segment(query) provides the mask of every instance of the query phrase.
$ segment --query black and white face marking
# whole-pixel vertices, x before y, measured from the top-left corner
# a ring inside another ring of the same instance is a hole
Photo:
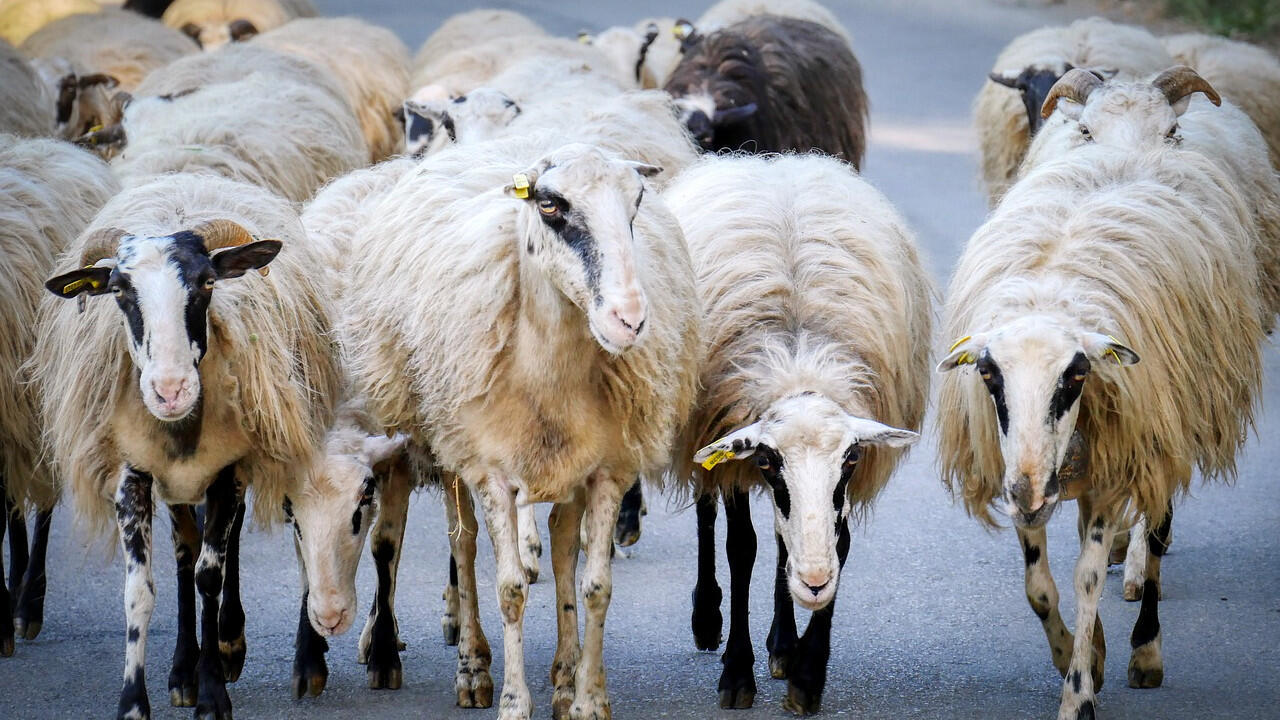
[[[642,177],[661,171],[657,167],[610,159],[593,146],[569,145],[554,152],[522,176],[530,182],[527,190],[521,189],[530,214],[524,226],[525,249],[563,295],[586,313],[591,333],[605,350],[615,353],[624,351],[638,341],[647,319],[647,300],[638,274],[634,223],[645,196]],[[513,183],[507,192],[516,193]]]
[[[788,550],[788,583],[794,601],[813,611],[826,606],[835,596],[840,564],[838,552],[839,532],[852,508],[847,492],[868,445],[903,447],[918,439],[917,433],[893,428],[871,420],[851,416],[826,397],[810,392],[785,398],[772,404],[756,423],[740,429],[699,451],[694,461],[714,466],[720,462],[752,457],[765,483],[771,488],[775,509],[775,528]]]
[[[490,88],[478,88],[465,95],[448,100],[442,99],[419,100],[409,99],[404,102],[402,116],[405,128],[406,152],[415,157],[428,156],[452,144],[474,142],[492,137],[512,123],[522,110],[506,93]]]
[[[1003,73],[992,73],[988,76],[993,82],[1018,91],[1025,107],[1029,126],[1029,133],[1032,137],[1038,132],[1044,121],[1041,116],[1041,111],[1044,101],[1053,85],[1068,71],[1074,68],[1067,62],[1061,70],[1029,67],[1018,73],[1007,71]]]

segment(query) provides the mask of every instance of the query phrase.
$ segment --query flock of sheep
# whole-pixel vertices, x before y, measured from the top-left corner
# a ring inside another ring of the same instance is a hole
[[[1097,607],[1114,538],[1130,532],[1125,597],[1141,600],[1127,676],[1133,688],[1161,685],[1160,562],[1171,536],[1172,502],[1193,476],[1230,478],[1259,395],[1262,346],[1280,307],[1280,62],[1263,50],[1201,35],[1158,37],[1096,18],[1017,37],[997,60],[974,108],[992,213],[970,240],[945,296],[940,335],[933,329],[935,292],[903,217],[857,173],[866,147],[868,102],[848,33],[827,9],[806,0],[724,0],[696,21],[659,19],[566,40],[507,10],[463,12],[444,23],[413,58],[392,32],[355,19],[317,18],[308,0],[177,0],[101,8],[92,0],[7,0],[1,6],[0,159],[0,474],[11,541],[11,578],[0,594],[0,656],[41,631],[50,516],[65,490],[85,528],[118,533],[125,561],[126,654],[118,717],[150,717],[144,653],[155,594],[151,565],[156,500],[168,506],[177,561],[179,630],[168,686],[170,702],[208,719],[232,717],[226,685],[239,677],[246,653],[237,559],[247,496],[257,522],[292,524],[304,583],[293,673],[294,697],[320,694],[327,680],[326,640],[354,624],[356,565],[368,535],[379,584],[359,645],[371,688],[401,686],[394,583],[411,491],[439,486],[451,529],[444,639],[458,645],[457,704],[489,708],[496,700],[475,575],[478,497],[494,549],[504,657],[499,717],[529,718],[535,706],[524,677],[522,614],[541,550],[531,504],[555,503],[549,519],[558,626],[551,705],[555,718],[609,718],[603,646],[614,540],[635,541],[642,484],[696,498],[699,560],[691,623],[698,648],[716,649],[723,625],[712,538],[720,497],[726,514],[732,593],[719,706],[750,708],[756,694],[746,598],[757,546],[747,497],[758,490],[772,499],[778,558],[768,668],[788,683],[784,706],[799,715],[818,712],[826,679],[832,612],[851,527],[884,486],[923,423],[936,358],[941,387],[935,404],[942,478],[982,523],[1007,513],[1025,551],[1027,600],[1042,622],[1063,686],[1059,718],[1092,718],[1106,652]],[[1080,508],[1075,634],[1064,624],[1047,558],[1045,522],[1068,499]],[[800,634],[795,604],[813,613]],[[25,513],[36,517],[29,551]]]

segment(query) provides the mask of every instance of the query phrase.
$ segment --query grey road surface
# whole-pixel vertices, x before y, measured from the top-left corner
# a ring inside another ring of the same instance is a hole
[[[984,531],[953,504],[937,479],[932,442],[925,442],[900,470],[855,538],[838,599],[824,716],[873,718],[1053,718],[1060,686],[1038,622],[1022,595],[1022,562],[1013,533]],[[1122,601],[1118,574],[1109,577],[1101,610],[1111,649],[1098,711],[1106,718],[1280,718],[1280,412],[1280,351],[1268,347],[1264,409],[1243,455],[1236,487],[1200,487],[1177,507],[1173,550],[1164,564],[1164,688],[1140,691],[1126,688],[1127,639],[1138,608]],[[898,205],[916,229],[940,287],[985,210],[978,188],[968,107],[997,51],[1016,33],[1077,14],[1076,5],[1039,7],[927,0],[916,2],[831,2],[854,37],[872,102],[872,134],[865,175]],[[413,503],[398,601],[405,679],[400,691],[368,691],[363,668],[355,663],[355,631],[331,642],[329,687],[320,698],[294,702],[288,692],[297,608],[297,572],[288,532],[246,532],[242,574],[248,623],[248,662],[231,694],[238,718],[490,718],[496,710],[457,710],[453,692],[454,650],[442,644],[439,621],[448,547],[439,497],[423,493]],[[618,559],[605,645],[613,712],[618,719],[787,717],[780,704],[786,685],[770,679],[764,661],[774,552],[769,505],[758,499],[754,506],[760,550],[753,582],[752,622],[760,691],[752,711],[720,711],[717,706],[718,654],[695,651],[689,630],[690,592],[694,578],[693,511],[653,496],[642,539],[630,558]],[[0,663],[0,718],[90,718],[114,714],[123,660],[122,561],[87,548],[62,511],[54,526],[48,608],[43,634]],[[568,34],[660,14],[698,16],[702,3],[557,2],[500,3],[524,11],[555,32]],[[156,548],[158,597],[148,647],[151,700],[157,719],[191,716],[165,703],[165,681],[175,633],[173,563],[166,527],[158,527]],[[387,0],[318,0],[327,14],[354,13],[393,28],[414,48],[444,16],[467,5]],[[531,590],[526,620],[528,673],[538,716],[549,717],[551,688],[547,678],[554,642],[554,590],[546,578]],[[1074,507],[1051,521],[1051,555],[1067,618],[1073,618]],[[500,626],[492,593],[492,555],[487,545],[480,547],[481,611],[494,651],[494,682],[502,672]],[[373,578],[368,561],[360,569],[361,604],[369,601]],[[719,574],[727,595],[727,568],[721,558]]]

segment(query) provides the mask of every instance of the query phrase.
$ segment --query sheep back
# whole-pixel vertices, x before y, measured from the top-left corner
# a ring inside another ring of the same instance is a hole
[[[451,15],[420,46],[411,63],[416,72],[453,52],[495,39],[522,36],[547,36],[545,30],[529,18],[515,11],[499,9],[480,9]]]
[[[22,54],[5,40],[0,39],[0,132],[13,134],[25,137],[40,137],[53,135],[55,128],[55,98],[51,97],[39,75]]]

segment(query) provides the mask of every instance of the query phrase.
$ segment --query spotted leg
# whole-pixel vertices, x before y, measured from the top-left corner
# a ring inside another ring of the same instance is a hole
[[[192,707],[196,706],[198,689],[197,670],[199,646],[196,630],[195,563],[200,544],[200,533],[194,509],[191,505],[170,505],[171,535],[175,553],[178,618],[176,639],[168,685],[171,706],[179,707]]]
[[[692,606],[691,623],[696,647],[700,650],[715,650],[720,646],[723,621],[721,610],[722,592],[716,581],[715,540],[715,521],[717,513],[717,498],[713,491],[698,497],[696,502],[698,559],[697,564],[697,580],[692,595]]]
[[[220,471],[206,492],[206,513],[202,545],[195,572],[196,586],[202,600],[201,623],[201,647],[197,666],[198,686],[196,720],[232,720],[232,707],[226,688],[223,660],[219,645],[219,597],[223,590],[228,550],[242,496],[236,482],[234,466],[228,466]]]
[[[1142,600],[1138,618],[1131,636],[1132,653],[1127,673],[1129,686],[1135,688],[1159,688],[1163,680],[1162,640],[1157,608],[1161,597],[1161,579],[1160,575],[1162,558],[1167,549],[1171,531],[1172,509],[1171,504],[1161,524],[1147,533],[1144,543],[1147,547],[1146,574],[1141,596]]]
[[[517,514],[517,523],[520,537],[519,546],[521,563],[530,584],[536,583],[540,573],[540,564],[539,559],[542,555],[543,550],[535,513],[535,508],[533,504],[526,504],[518,507]]]
[[[367,675],[369,687],[375,689],[400,689],[403,677],[399,653],[400,648],[394,605],[398,565],[407,518],[410,487],[407,477],[394,471],[383,483],[380,495],[380,511],[371,536],[371,553],[374,560],[378,580],[375,598],[375,611],[371,619],[370,638],[367,655]]]
[[[638,477],[622,498],[618,520],[614,533],[614,542],[621,547],[628,547],[635,544],[641,536],[641,518],[647,514],[641,479]]]
[[[727,529],[726,544],[730,573],[730,627],[729,636],[721,660],[724,667],[718,683],[720,707],[742,709],[751,708],[757,689],[753,671],[754,657],[748,623],[750,583],[757,547],[756,537],[750,515],[749,494],[736,490],[724,500]]]
[[[532,699],[526,683],[523,644],[523,618],[528,592],[527,578],[520,563],[515,488],[504,478],[490,475],[478,480],[475,485],[483,507],[487,526],[494,551],[496,568],[496,595],[503,624],[504,674],[499,707],[499,720],[526,720],[532,714]]]
[[[788,675],[788,666],[798,642],[798,635],[794,612],[794,606],[788,585],[786,565],[788,560],[788,551],[781,536],[775,533],[777,556],[775,579],[773,619],[767,641],[767,647],[769,654],[769,664],[771,676],[776,679],[786,679]]]
[[[124,593],[127,635],[123,684],[117,712],[118,719],[138,720],[150,717],[150,707],[145,684],[145,650],[147,634],[155,599],[155,589],[151,566],[153,505],[152,500],[152,479],[151,475],[124,466],[115,499],[118,528],[126,566]]]
[[[34,640],[42,629],[46,586],[46,561],[52,509],[38,511],[35,517],[35,524],[29,561],[15,605],[14,623],[17,636],[29,640]]]
[[[1095,716],[1096,691],[1101,689],[1105,652],[1098,613],[1098,604],[1105,579],[1107,560],[1115,524],[1114,509],[1095,507],[1084,496],[1077,501],[1080,510],[1081,552],[1075,569],[1074,586],[1077,606],[1075,635],[1071,661],[1064,682],[1058,720],[1092,720]]]
[[[1059,609],[1059,595],[1048,563],[1046,531],[1044,527],[1032,528],[1017,527],[1017,534],[1021,544],[1025,563],[1025,590],[1028,603],[1040,620],[1050,648],[1053,664],[1061,676],[1065,677],[1070,661],[1074,638],[1061,617]]]
[[[582,650],[574,678],[574,700],[569,713],[571,720],[608,720],[612,715],[608,697],[606,672],[603,660],[603,647],[606,618],[612,594],[612,569],[613,533],[616,526],[621,497],[631,484],[631,478],[620,478],[598,473],[588,479],[585,497],[584,525],[587,532],[586,558],[580,583],[584,615]]]
[[[567,719],[575,694],[575,675],[581,652],[579,644],[576,572],[580,548],[580,528],[585,505],[580,494],[570,501],[556,504],[551,511],[548,522],[550,534],[552,567],[556,593],[557,621],[557,644],[551,672],[551,680],[553,687],[552,715],[554,720]]]
[[[327,683],[328,671],[325,655],[329,649],[327,641],[317,633],[310,621],[308,609],[309,585],[304,556],[301,550],[301,540],[300,531],[295,523],[294,543],[298,564],[301,588],[301,604],[298,624],[295,636],[295,654],[291,676],[291,692],[295,700],[307,696],[316,697],[322,693]]]
[[[445,609],[441,617],[442,634],[446,645],[451,646],[459,645],[459,604],[458,571],[456,560],[451,553],[449,560],[449,568],[448,581],[442,596],[445,605]]]
[[[0,657],[11,657],[14,652],[14,630],[12,613],[8,612],[11,605],[11,599],[9,591],[4,581],[4,570],[3,553],[0,551]],[[9,513],[0,508],[0,544],[2,544],[8,523]],[[4,475],[0,471],[0,498],[8,498]]]
[[[444,483],[445,503],[449,524],[451,555],[456,561],[458,585],[458,618],[459,624],[458,659],[455,681],[457,705],[464,708],[487,708],[492,706],[494,685],[490,674],[491,654],[490,647],[479,621],[478,604],[478,591],[475,574],[476,541],[478,529],[470,490],[455,476],[447,475]]]
[[[1129,539],[1124,560],[1123,598],[1127,601],[1133,602],[1142,599],[1143,587],[1147,578],[1148,536],[1146,515],[1139,515],[1138,519],[1129,533]]]
[[[788,688],[787,697],[783,704],[784,708],[797,715],[811,715],[819,711],[826,680],[830,651],[830,636],[836,600],[834,595],[829,604],[813,613],[804,634],[800,639],[789,663]],[[837,554],[841,571],[846,561],[850,545],[850,533],[847,518],[840,518],[837,541]]]
[[[246,655],[245,628],[245,616],[240,596],[239,575],[239,551],[240,539],[246,507],[242,495],[238,501],[227,550],[218,627],[219,637],[219,651],[226,681],[230,683],[237,681],[242,671]]]

